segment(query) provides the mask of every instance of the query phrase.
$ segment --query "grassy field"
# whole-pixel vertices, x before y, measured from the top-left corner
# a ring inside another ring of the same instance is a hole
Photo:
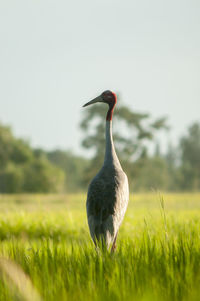
[[[200,194],[161,194],[151,193],[131,196],[127,213],[119,234],[117,250],[115,254],[96,252],[89,236],[85,210],[85,195],[4,195],[0,197],[0,300],[87,300],[160,300],[189,300],[199,300],[200,290]]]

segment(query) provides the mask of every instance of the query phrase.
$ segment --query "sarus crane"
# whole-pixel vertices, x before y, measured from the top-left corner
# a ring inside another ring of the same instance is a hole
[[[114,251],[116,247],[116,241],[119,228],[122,222],[127,208],[129,197],[129,191],[128,180],[126,175],[122,168],[116,153],[113,141],[112,132],[112,119],[113,111],[117,101],[116,94],[108,90],[97,97],[85,104],[83,107],[99,102],[108,104],[109,107],[106,118],[106,139],[104,163],[101,169],[89,184],[86,206],[89,229],[93,241],[96,246],[103,244],[108,250],[112,245],[111,250]]]

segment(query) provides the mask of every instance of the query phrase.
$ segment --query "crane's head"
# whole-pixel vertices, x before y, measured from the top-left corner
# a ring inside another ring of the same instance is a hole
[[[109,90],[104,91],[101,95],[100,95],[87,103],[82,106],[85,107],[92,104],[99,102],[106,103],[110,106],[114,106],[116,103],[117,99],[116,94]]]
[[[106,119],[109,120],[113,119],[112,118],[112,115],[114,107],[117,101],[117,98],[115,93],[109,90],[107,90],[102,93],[102,94],[90,101],[83,105],[83,107],[85,107],[92,104],[99,102],[103,103],[107,103],[109,106],[109,108]]]

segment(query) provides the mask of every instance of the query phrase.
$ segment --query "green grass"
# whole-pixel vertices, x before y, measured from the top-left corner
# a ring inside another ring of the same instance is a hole
[[[85,210],[85,195],[8,195],[0,196],[0,257],[4,260],[0,264],[0,300],[33,300],[38,298],[33,291],[37,291],[42,300],[88,300],[154,300],[189,300],[199,300],[200,290],[199,284],[200,278],[200,194],[164,194],[163,197],[154,193],[131,196],[127,213],[119,234],[116,254],[110,254],[106,252],[96,252],[89,236]]]

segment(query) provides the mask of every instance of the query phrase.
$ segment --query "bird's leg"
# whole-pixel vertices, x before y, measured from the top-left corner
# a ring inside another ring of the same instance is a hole
[[[118,233],[119,232],[117,232],[112,245],[111,252],[114,253],[116,249],[116,241]]]

